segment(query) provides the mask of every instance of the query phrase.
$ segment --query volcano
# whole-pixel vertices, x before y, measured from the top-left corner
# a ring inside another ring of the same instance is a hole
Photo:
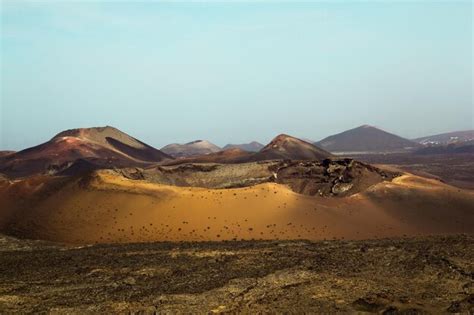
[[[384,153],[405,151],[409,149],[419,147],[419,144],[375,127],[367,125],[348,130],[338,134],[330,136],[316,143],[315,144],[335,154],[364,153]]]
[[[280,134],[269,143],[251,158],[253,161],[264,160],[288,159],[297,160],[323,160],[332,156],[332,154],[312,144],[297,138],[284,134]]]
[[[82,164],[87,160],[91,160],[95,168],[106,168],[144,165],[163,161],[172,157],[136,139],[113,127],[107,126],[103,127],[72,129],[61,132],[47,142],[0,158],[0,172],[13,177],[29,176],[34,174],[55,173],[71,166],[75,161],[82,160]]]

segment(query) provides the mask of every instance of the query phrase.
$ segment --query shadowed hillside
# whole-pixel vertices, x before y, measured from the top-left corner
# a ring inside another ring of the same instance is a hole
[[[403,151],[409,148],[418,147],[419,144],[382,130],[368,125],[364,125],[359,127],[334,135],[328,137],[316,143],[318,145],[326,150],[335,153],[351,153],[392,152]]]

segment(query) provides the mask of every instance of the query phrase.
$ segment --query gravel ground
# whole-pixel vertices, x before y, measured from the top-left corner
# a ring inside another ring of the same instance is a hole
[[[390,314],[456,313],[474,314],[474,236],[457,236],[359,241],[250,241],[195,243],[151,243],[70,247],[62,245],[0,237],[0,313],[111,313],[153,314],[158,313],[307,313],[364,312]]]

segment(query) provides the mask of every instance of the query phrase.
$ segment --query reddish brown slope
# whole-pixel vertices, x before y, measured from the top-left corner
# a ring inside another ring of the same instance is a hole
[[[15,153],[15,151],[0,151],[0,157],[2,157]]]
[[[240,163],[250,158],[254,154],[237,148],[233,148],[235,149],[230,149],[208,154],[192,157],[178,159],[167,161],[162,164],[169,165],[175,165],[187,163],[220,163],[224,164],[233,163]]]
[[[37,174],[55,172],[71,166],[76,160],[91,160],[97,168],[120,167],[142,165],[152,162],[160,162],[171,157],[154,148],[112,127],[101,127],[99,128],[88,128],[68,130],[60,133],[47,142],[37,146],[0,158],[0,172],[13,177],[19,177]]]
[[[281,159],[304,160],[323,160],[332,156],[330,153],[312,144],[297,138],[285,134],[281,134],[276,137],[260,151],[251,157],[252,161]]]

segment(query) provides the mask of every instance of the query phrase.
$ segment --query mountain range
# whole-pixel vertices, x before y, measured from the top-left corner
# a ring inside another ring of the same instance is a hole
[[[397,165],[375,165],[349,158],[338,157],[323,148],[286,134],[278,135],[256,153],[236,148],[218,150],[204,140],[184,144],[185,149],[198,149],[200,155],[183,156],[183,145],[178,145],[181,156],[174,157],[112,127],[106,127],[73,129],[62,132],[43,144],[15,153],[9,152],[0,156],[0,233],[26,238],[82,244],[120,242],[249,240],[260,238],[269,240],[296,239],[322,240],[335,237],[350,239],[411,236],[430,234],[466,233],[473,230],[474,214],[471,210],[474,199],[472,191],[448,185],[425,170],[413,175]],[[331,140],[337,149],[368,150],[397,150],[415,143],[369,126],[363,126],[335,136]],[[441,166],[445,172],[456,172],[449,161]],[[426,158],[421,154],[403,153],[409,157]],[[374,141],[378,145],[361,147],[367,141]],[[463,156],[467,162],[461,166],[468,169],[472,162]]]
[[[18,152],[8,151],[0,151],[0,173],[13,177],[28,176],[32,174],[71,174],[93,169],[103,169],[121,167],[144,167],[155,164],[211,163],[240,163],[269,160],[323,160],[338,155],[347,155],[361,153],[387,153],[414,152],[419,154],[456,153],[472,153],[472,143],[464,140],[469,139],[473,132],[467,131],[443,134],[415,139],[417,142],[400,137],[369,125],[364,125],[326,138],[316,143],[312,143],[284,134],[279,135],[265,146],[255,141],[243,144],[229,144],[222,148],[205,140],[198,140],[184,144],[170,144],[159,150],[111,126],[73,129],[61,132],[45,143]],[[456,144],[451,143],[448,147],[425,148],[434,141],[443,142],[452,141],[456,138]]]
[[[233,148],[205,155],[197,156],[179,160],[169,161],[165,164],[203,163],[245,163],[258,161],[273,160],[323,160],[332,157],[332,154],[312,144],[291,136],[284,134],[280,134],[258,152],[250,152],[237,148]]]

